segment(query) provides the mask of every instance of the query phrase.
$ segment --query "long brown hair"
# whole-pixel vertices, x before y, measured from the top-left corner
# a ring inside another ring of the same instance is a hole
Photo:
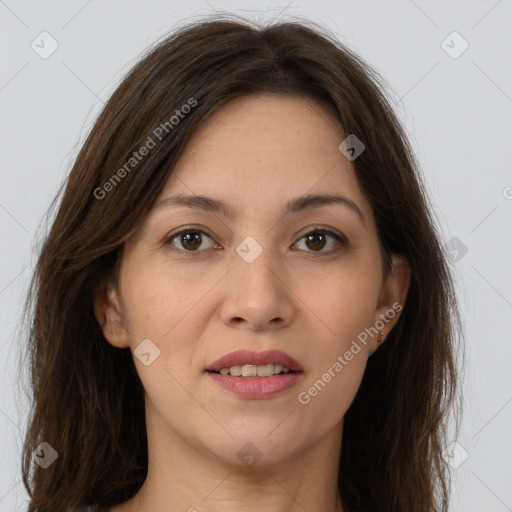
[[[148,460],[143,391],[130,350],[113,348],[105,339],[93,313],[93,299],[116,273],[125,240],[141,226],[193,132],[218,108],[233,98],[264,91],[299,96],[321,103],[335,115],[346,134],[355,134],[367,148],[353,163],[358,182],[372,206],[383,251],[383,272],[390,272],[390,254],[403,254],[411,267],[411,282],[403,312],[384,344],[368,362],[362,384],[345,417],[339,473],[339,488],[346,511],[421,512],[447,511],[449,500],[449,471],[443,457],[449,413],[457,406],[457,337],[461,330],[454,285],[412,149],[385,93],[384,81],[374,70],[326,30],[312,22],[291,21],[261,26],[234,15],[190,22],[156,44],[128,73],[105,105],[77,157],[62,191],[59,207],[42,248],[32,280],[26,308],[29,330],[26,351],[30,373],[31,408],[22,455],[23,482],[30,496],[29,511],[68,512],[83,504],[98,503],[106,507],[128,500],[139,490],[146,476]],[[34,463],[33,451],[44,441],[58,452],[57,461],[45,469]],[[143,158],[132,161],[133,153],[153,139],[159,126],[162,138]],[[170,119],[174,114],[180,118],[176,127]]]

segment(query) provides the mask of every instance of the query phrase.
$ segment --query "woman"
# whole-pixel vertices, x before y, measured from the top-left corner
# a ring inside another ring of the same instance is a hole
[[[410,146],[373,70],[319,26],[296,22],[260,27],[235,17],[190,23],[158,44],[130,71],[105,106],[74,163],[32,281],[29,346],[34,404],[24,444],[23,479],[30,496],[29,511],[107,510],[111,512],[265,510],[432,512],[448,510],[449,476],[443,457],[445,425],[456,394],[455,338],[460,329],[453,284]]]

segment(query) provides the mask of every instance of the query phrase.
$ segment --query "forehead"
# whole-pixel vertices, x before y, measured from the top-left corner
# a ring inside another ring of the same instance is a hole
[[[342,155],[338,148],[345,136],[339,122],[332,113],[320,103],[308,98],[263,93],[234,99],[222,106],[205,121],[193,134],[161,193],[160,199],[172,194],[201,195],[214,197],[231,204],[239,211],[248,208],[264,209],[272,202],[281,202],[307,194],[343,194],[358,204],[364,215],[368,215],[370,207],[361,191],[351,162]]]

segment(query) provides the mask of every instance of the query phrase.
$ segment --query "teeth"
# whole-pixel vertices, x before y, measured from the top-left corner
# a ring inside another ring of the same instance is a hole
[[[273,364],[270,364],[266,365],[261,365],[257,366],[257,375],[260,377],[265,377],[272,376],[274,373],[274,366]]]
[[[289,373],[290,369],[278,364],[269,364],[267,365],[237,365],[226,368],[222,368],[219,372],[224,375],[250,377],[267,377],[283,373]]]

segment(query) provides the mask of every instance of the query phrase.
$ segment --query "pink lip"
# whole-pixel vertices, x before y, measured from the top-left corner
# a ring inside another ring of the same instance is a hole
[[[225,355],[208,366],[205,371],[220,387],[233,393],[242,398],[253,399],[260,399],[274,396],[294,386],[304,378],[302,365],[291,356],[281,351],[275,350],[267,350],[259,352],[247,350],[238,350]],[[237,377],[218,373],[221,369],[245,364],[258,365],[277,364],[289,368],[290,372],[285,374],[273,375],[269,377]]]
[[[238,377],[212,372],[207,372],[208,376],[212,378],[220,387],[235,394],[241,398],[250,399],[258,399],[269,398],[295,386],[304,376],[302,372],[275,375],[268,377]]]
[[[278,364],[288,368],[294,372],[303,372],[303,367],[293,357],[279,350],[267,350],[259,352],[248,350],[238,350],[227,354],[209,365],[205,370],[211,372],[218,372],[223,368],[228,368],[232,366],[247,364],[256,365]]]

